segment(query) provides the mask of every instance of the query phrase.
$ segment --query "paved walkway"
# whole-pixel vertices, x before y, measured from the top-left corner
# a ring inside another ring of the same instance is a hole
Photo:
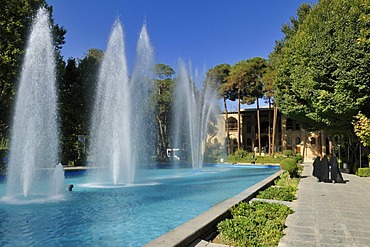
[[[298,199],[291,203],[291,207],[295,212],[287,217],[285,234],[279,244],[280,247],[323,246],[370,246],[370,178],[361,178],[354,175],[347,174],[343,174],[343,178],[350,181],[344,184],[319,183],[312,175],[312,163],[304,163],[304,169],[297,194]]]

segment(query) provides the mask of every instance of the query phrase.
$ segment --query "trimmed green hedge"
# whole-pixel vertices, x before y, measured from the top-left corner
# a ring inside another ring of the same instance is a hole
[[[246,202],[241,203],[235,207],[231,208],[232,219],[227,219],[220,222],[217,226],[222,242],[236,247],[243,246],[277,246],[283,234],[286,217],[293,212],[288,206],[275,203],[270,203],[255,201],[250,204]]]
[[[268,188],[258,193],[257,198],[284,201],[292,201],[296,199],[296,192],[298,189],[299,178],[290,178],[289,174],[288,172],[284,172],[284,173],[280,175],[278,179],[275,180],[275,186],[268,187]]]
[[[289,172],[291,178],[292,177],[297,177],[298,175],[298,168],[296,159],[288,157],[288,158],[283,159],[280,163],[280,165],[281,169],[286,171]]]
[[[286,150],[283,152],[284,156],[288,157],[292,157],[293,155],[293,151],[291,150]]]
[[[357,172],[356,173],[357,176],[364,177],[370,177],[370,168],[358,168]]]

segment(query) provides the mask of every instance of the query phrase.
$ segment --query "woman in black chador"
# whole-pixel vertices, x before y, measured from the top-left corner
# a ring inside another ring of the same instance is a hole
[[[318,157],[314,160],[313,165],[313,171],[312,175],[317,178],[321,183],[322,180],[322,175],[321,177],[322,171],[321,173],[322,168],[320,158],[320,156],[316,156]]]
[[[329,179],[329,162],[326,155],[325,154],[321,161],[322,173],[321,172],[322,178],[322,180],[320,181],[327,182],[332,182]]]
[[[337,159],[333,154],[330,159],[331,173],[331,180],[336,183],[345,183],[345,181],[343,179],[341,172],[339,170]]]

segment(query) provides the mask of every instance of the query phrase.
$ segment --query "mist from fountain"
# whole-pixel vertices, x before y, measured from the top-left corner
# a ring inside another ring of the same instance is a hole
[[[5,200],[45,200],[63,195],[65,191],[64,186],[64,170],[57,166],[58,162],[58,129],[56,104],[57,102],[56,91],[55,58],[53,42],[49,19],[49,15],[46,9],[42,8],[37,12],[28,41],[27,47],[21,72],[21,75],[16,97],[15,112],[13,118],[10,152],[7,175],[7,190]]]
[[[174,121],[174,148],[182,148],[189,152],[193,169],[202,169],[205,150],[208,125],[211,115],[216,112],[216,96],[214,88],[207,86],[205,86],[202,91],[197,89],[186,67],[184,61],[179,61],[179,72],[178,76],[175,80],[175,84]]]
[[[124,184],[128,185],[133,183],[135,178],[136,166],[142,159],[148,155],[150,142],[146,142],[147,134],[152,132],[150,128],[153,121],[148,107],[151,93],[153,93],[152,77],[150,74],[152,70],[153,62],[153,51],[149,39],[145,23],[143,27],[137,46],[137,54],[135,68],[131,78],[129,79],[126,59],[123,28],[119,20],[114,23],[100,71],[93,115],[92,119],[91,142],[90,152],[94,161],[91,165],[93,169],[89,172],[89,179],[90,183],[109,186],[114,185]]]

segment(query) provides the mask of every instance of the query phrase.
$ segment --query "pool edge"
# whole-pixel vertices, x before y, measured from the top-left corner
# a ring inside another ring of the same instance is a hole
[[[257,193],[270,185],[283,171],[279,170],[277,172],[243,191],[235,196],[228,199],[214,206],[210,209],[170,231],[153,240],[145,245],[145,247],[152,247],[187,246],[197,239],[205,235],[214,229],[219,222],[229,216],[229,209],[233,206],[244,201],[249,201],[255,197]]]

